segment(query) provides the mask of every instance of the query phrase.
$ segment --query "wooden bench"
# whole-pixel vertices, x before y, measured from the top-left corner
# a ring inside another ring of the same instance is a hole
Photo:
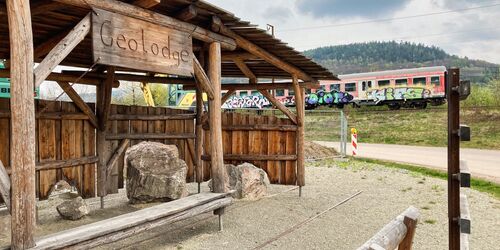
[[[89,224],[45,236],[36,241],[36,246],[32,249],[54,249],[69,248],[88,249],[132,236],[149,229],[165,225],[228,206],[232,203],[232,199],[228,193],[211,193],[207,192],[193,195],[188,197],[158,205],[137,211]]]
[[[411,206],[398,216],[392,221],[386,225],[370,239],[357,249],[360,250],[370,250],[368,249],[379,250],[383,249],[386,250],[391,250],[395,249],[404,250],[408,250],[412,248],[412,243],[418,220],[419,216],[419,211],[415,207]]]

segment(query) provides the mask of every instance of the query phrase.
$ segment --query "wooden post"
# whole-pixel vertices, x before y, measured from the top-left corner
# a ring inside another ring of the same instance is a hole
[[[228,191],[226,187],[226,180],[227,176],[224,164],[223,157],[222,132],[221,103],[221,48],[219,43],[214,42],[209,45],[208,72],[208,76],[210,80],[214,94],[214,98],[209,101],[209,120],[210,130],[211,152],[211,168],[213,191],[217,193],[224,193]]]
[[[11,181],[11,249],[25,249],[35,246],[34,233],[36,225],[35,174],[35,145],[36,141],[35,134],[35,113],[33,93],[34,85],[33,40],[29,0],[10,0],[6,1],[10,39],[11,97],[10,101],[11,107],[11,134],[10,165],[12,170]]]
[[[297,134],[296,138],[297,142],[297,184],[299,187],[299,196],[301,196],[302,186],[306,185],[305,184],[305,176],[304,143],[304,134],[305,112],[305,108],[304,89],[299,85],[297,76],[293,75],[293,83],[295,94],[295,98],[297,117]]]
[[[195,132],[196,136],[195,141],[195,157],[194,157],[196,168],[196,180],[198,184],[198,193],[202,192],[200,186],[203,181],[203,177],[202,173],[203,173],[201,156],[203,153],[203,130],[202,126],[203,104],[203,92],[199,86],[196,90],[196,127]]]
[[[101,198],[101,209],[105,208],[104,207],[104,198],[107,193],[106,189],[107,171],[107,155],[108,145],[106,140],[106,136],[107,122],[110,110],[111,98],[112,84],[114,81],[114,67],[107,67],[107,79],[97,86],[96,91],[96,111],[98,119],[99,125],[97,131],[96,141],[97,141],[96,145],[98,157],[97,170],[97,193]]]

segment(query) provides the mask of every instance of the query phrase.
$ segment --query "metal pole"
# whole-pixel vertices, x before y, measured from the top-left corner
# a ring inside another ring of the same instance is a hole
[[[344,127],[343,112],[341,109],[340,114],[340,153],[341,157],[344,157],[343,153],[343,149],[344,141],[343,142],[344,136],[343,137],[344,130],[343,132]]]
[[[452,176],[455,174],[459,174],[460,170],[460,139],[459,135],[460,123],[459,115],[460,101],[460,95],[457,90],[460,84],[459,73],[459,69],[455,68],[452,68],[448,71],[446,80],[447,84],[448,112],[448,206],[449,228],[449,249],[456,250],[460,249],[460,227],[459,223],[460,215],[460,181]]]
[[[223,231],[223,227],[222,214],[219,214],[218,217],[219,231],[221,232]]]
[[[104,196],[101,196],[100,199],[100,205],[101,209],[104,209]]]

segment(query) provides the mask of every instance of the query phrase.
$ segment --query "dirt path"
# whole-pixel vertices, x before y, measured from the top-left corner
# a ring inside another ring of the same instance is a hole
[[[271,189],[272,197],[253,202],[247,201],[237,201],[226,212],[224,219],[224,232],[218,232],[217,217],[210,214],[206,214],[140,234],[122,241],[103,246],[102,249],[228,249],[252,249],[307,219],[318,214],[359,190],[364,191],[358,196],[266,246],[265,248],[288,249],[355,249],[393,218],[412,204],[421,210],[422,216],[418,226],[415,241],[415,249],[447,249],[446,182],[442,180],[419,176],[405,171],[385,168],[378,165],[355,162],[341,162],[330,160],[324,161],[309,163],[306,169],[307,185],[303,190],[303,197],[299,199],[297,190],[289,186],[279,186],[273,185]],[[468,189],[472,220],[471,249],[495,249],[500,243],[500,201],[480,192]],[[41,219],[37,232],[40,236],[44,232],[53,232],[117,215],[126,212],[142,208],[128,205],[124,194],[111,196],[107,203],[110,207],[104,210],[97,210],[98,202],[92,200],[95,209],[87,219],[76,222],[68,222],[59,219],[48,205],[40,211]],[[7,244],[10,237],[3,228],[0,234],[0,246]],[[2,226],[8,228],[9,216],[1,216],[0,221]],[[195,186],[191,185],[191,190],[195,191]]]
[[[407,163],[425,166],[446,171],[447,167],[447,148],[443,147],[435,147],[413,146],[385,144],[359,143],[358,150],[358,155],[361,157]],[[466,161],[473,177],[478,177],[490,180],[500,184],[500,150],[489,150],[461,148],[461,159]],[[314,141],[321,145],[330,147],[339,150],[339,142]],[[349,144],[347,150],[348,156],[353,153]]]

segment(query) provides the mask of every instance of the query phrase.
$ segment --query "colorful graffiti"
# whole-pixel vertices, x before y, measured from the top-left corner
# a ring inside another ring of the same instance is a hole
[[[295,96],[283,96],[279,97],[276,97],[277,100],[286,106],[295,106]]]
[[[379,89],[372,89],[367,91],[367,95],[368,99],[372,99],[376,102],[384,101],[397,100],[405,100],[418,99],[429,98],[432,94],[431,90],[426,88],[420,87],[410,87],[404,86],[406,87],[390,87]]]
[[[266,107],[271,106],[271,103],[264,97],[260,95],[252,95],[250,96],[246,96],[242,97],[238,96],[233,96],[228,99],[222,106],[222,108],[230,108],[228,109],[235,108],[262,108]]]
[[[341,92],[334,90],[330,92],[327,92],[323,90],[320,90],[315,93],[312,93],[306,96],[305,100],[306,104],[306,108],[316,108],[316,107],[325,105],[332,106],[336,105],[341,106],[348,103],[353,100],[353,96],[348,93]]]

